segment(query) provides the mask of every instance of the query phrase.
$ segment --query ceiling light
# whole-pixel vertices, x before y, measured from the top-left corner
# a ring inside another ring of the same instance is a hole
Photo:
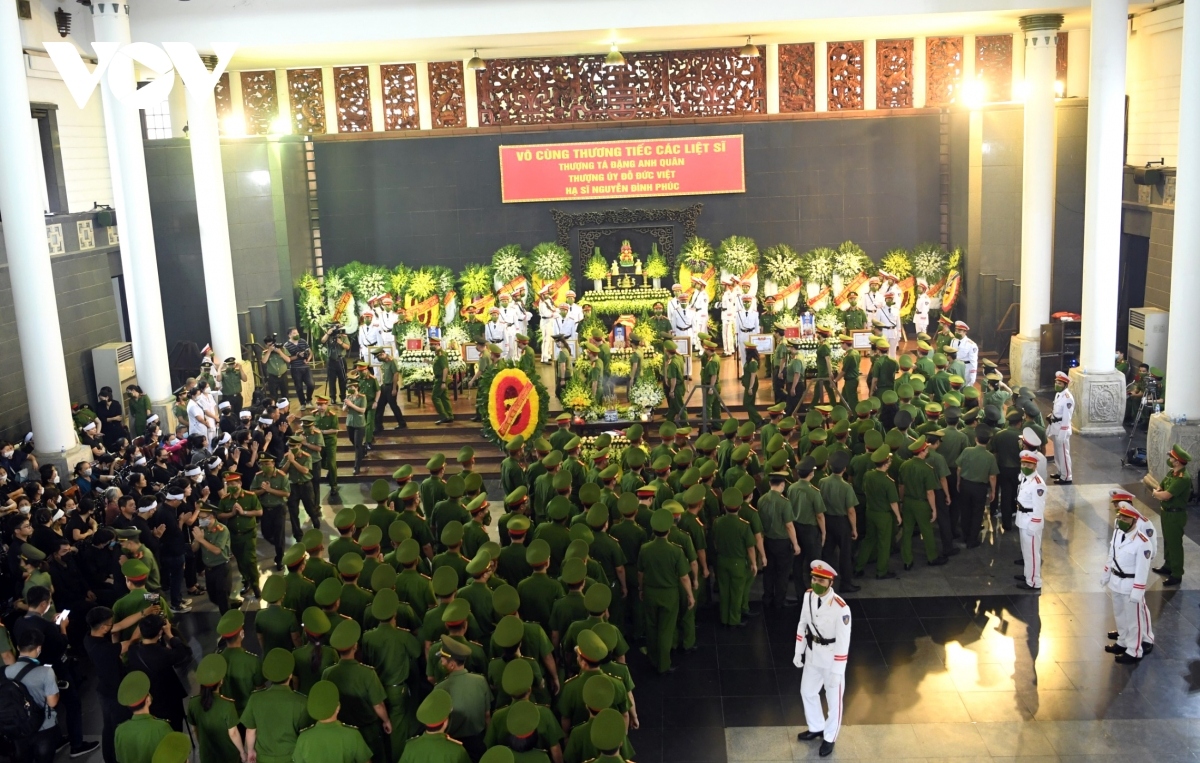
[[[70,34],[71,26],[71,14],[65,11],[60,7],[54,12],[54,16],[57,30],[61,37],[65,38]]]
[[[292,133],[290,120],[287,116],[281,115],[275,118],[271,124],[271,130],[272,134],[285,135]]]
[[[1055,81],[1055,94],[1057,98],[1063,98],[1065,94],[1065,84],[1063,80],[1060,79]]]
[[[618,49],[617,44],[613,41],[610,51],[605,58],[604,65],[609,67],[616,66],[626,66],[626,60]]]
[[[486,65],[483,59],[478,57],[477,49],[473,51],[473,56],[467,61],[466,68],[470,70],[482,70],[486,68]]]
[[[246,134],[244,120],[231,115],[224,118],[221,122],[221,130],[224,135],[232,137],[239,136],[243,136]]]
[[[751,37],[748,36],[745,44],[739,49],[739,57],[756,58],[760,56],[759,49],[751,41]]]

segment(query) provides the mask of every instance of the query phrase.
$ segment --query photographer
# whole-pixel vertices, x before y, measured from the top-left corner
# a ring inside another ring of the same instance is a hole
[[[288,334],[288,340],[284,345],[284,349],[290,357],[290,371],[301,406],[307,406],[311,397],[314,387],[310,363],[312,359],[312,352],[307,341],[303,339],[297,327],[290,327]]]
[[[1143,401],[1152,402],[1151,398],[1146,397],[1146,393],[1148,384],[1156,386],[1154,378],[1150,375],[1148,363],[1139,363],[1133,379],[1127,387],[1127,393],[1123,423],[1124,426],[1135,426],[1141,423],[1140,416],[1142,409]]]
[[[264,367],[264,376],[266,384],[267,395],[273,398],[286,398],[288,394],[288,388],[287,375],[292,359],[286,350],[276,345],[276,335],[271,335],[266,338],[260,360]]]
[[[346,375],[345,358],[350,348],[350,340],[341,324],[334,320],[327,328],[320,341],[326,349],[327,365],[327,385],[329,397],[334,403],[340,403],[346,396]]]

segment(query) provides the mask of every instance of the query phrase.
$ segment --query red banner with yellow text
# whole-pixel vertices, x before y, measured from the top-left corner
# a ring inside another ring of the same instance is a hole
[[[502,199],[503,203],[690,195],[745,192],[743,135],[725,135],[700,137],[506,146],[499,146]]]

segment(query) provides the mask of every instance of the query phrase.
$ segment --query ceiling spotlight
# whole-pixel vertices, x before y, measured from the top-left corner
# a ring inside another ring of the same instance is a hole
[[[626,60],[622,54],[618,49],[617,44],[613,41],[610,51],[606,56],[604,63],[604,65],[609,67],[616,66],[626,66]]]
[[[486,68],[486,65],[483,59],[478,56],[477,49],[473,51],[473,56],[467,61],[466,68],[470,70],[482,70]]]
[[[746,42],[739,50],[739,57],[756,58],[760,56],[759,49],[751,42],[751,38],[749,35]]]

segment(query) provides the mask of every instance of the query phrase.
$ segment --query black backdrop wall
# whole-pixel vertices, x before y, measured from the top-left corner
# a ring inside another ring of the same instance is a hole
[[[935,113],[875,118],[762,121],[696,125],[668,125],[355,141],[319,140],[315,143],[319,207],[326,268],[356,260],[390,266],[439,264],[458,270],[468,263],[489,261],[494,250],[511,242],[527,247],[557,238],[551,208],[575,213],[618,208],[679,208],[703,202],[697,233],[714,242],[734,234],[753,237],[761,247],[787,242],[801,251],[853,239],[877,260],[889,249],[938,240],[940,228],[939,118]],[[503,145],[719,135],[744,134],[746,193],[735,194],[570,202],[501,204],[498,147]]]

